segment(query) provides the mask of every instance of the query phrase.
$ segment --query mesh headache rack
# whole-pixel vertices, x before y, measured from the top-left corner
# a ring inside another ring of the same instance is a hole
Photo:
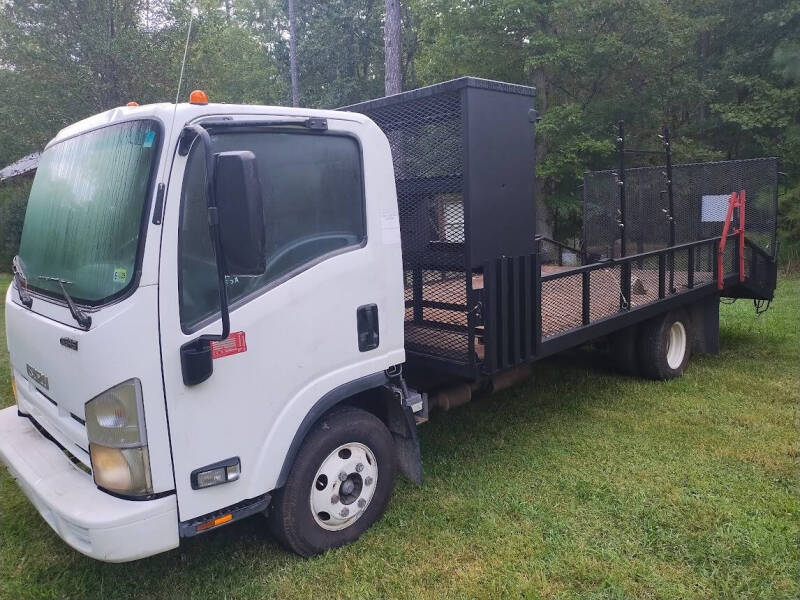
[[[481,294],[483,284],[482,265],[502,255],[514,256],[535,253],[534,146],[534,88],[468,77],[342,108],[369,116],[385,133],[392,149],[402,237],[406,309],[405,328],[406,348],[410,361],[467,376],[477,375],[483,361]]]

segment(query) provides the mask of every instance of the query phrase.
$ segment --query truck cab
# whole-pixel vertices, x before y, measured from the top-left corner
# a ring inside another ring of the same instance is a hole
[[[353,539],[381,513],[391,491],[396,467],[390,421],[398,438],[409,438],[410,393],[402,381],[404,304],[399,221],[390,148],[385,136],[369,118],[354,113],[211,104],[198,92],[190,103],[119,107],[67,127],[46,147],[32,188],[14,278],[5,298],[7,336],[16,406],[0,411],[0,458],[45,519],[68,544],[87,555],[106,561],[129,561],[176,547],[179,540],[267,509],[272,503],[276,533],[301,554],[312,554]],[[291,505],[297,497],[276,498],[275,490],[302,487],[304,523],[298,525]],[[319,435],[323,415],[337,439]],[[353,424],[367,420],[366,437],[353,434]]]

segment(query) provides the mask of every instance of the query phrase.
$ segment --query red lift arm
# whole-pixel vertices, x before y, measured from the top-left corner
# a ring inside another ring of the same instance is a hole
[[[733,233],[737,235],[738,243],[738,260],[739,282],[745,281],[745,262],[744,258],[745,238],[745,190],[732,193],[729,199],[729,205],[718,250],[717,259],[717,284],[718,290],[722,290],[724,286],[724,252],[732,221],[734,209],[739,208],[739,223],[738,228],[734,227]]]

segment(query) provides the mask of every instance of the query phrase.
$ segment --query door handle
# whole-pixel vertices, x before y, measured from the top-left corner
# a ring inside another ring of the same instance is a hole
[[[358,345],[360,352],[365,352],[377,348],[379,344],[379,330],[378,307],[374,303],[358,307],[357,312],[357,323]]]

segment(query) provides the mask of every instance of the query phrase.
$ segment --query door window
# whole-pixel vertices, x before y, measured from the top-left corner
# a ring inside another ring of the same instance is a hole
[[[353,138],[346,136],[289,132],[232,132],[212,134],[212,152],[248,150],[255,154],[263,193],[265,229],[267,245],[267,269],[263,276],[229,278],[226,283],[231,304],[276,282],[291,277],[329,255],[362,245],[366,237],[365,214],[360,147]],[[205,192],[206,187],[203,150],[195,143],[189,155],[184,181],[181,213],[179,266],[181,324],[185,331],[219,314],[219,303],[215,257],[209,234]]]

